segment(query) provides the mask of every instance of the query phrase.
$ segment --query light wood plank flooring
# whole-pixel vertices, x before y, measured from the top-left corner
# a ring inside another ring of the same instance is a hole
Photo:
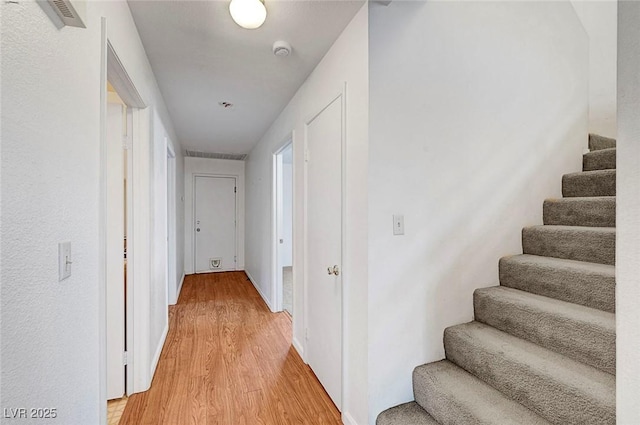
[[[310,369],[291,346],[291,321],[286,313],[271,313],[243,272],[231,272],[188,276],[185,280],[178,304],[169,308],[169,332],[150,391],[130,396],[119,425],[185,425],[189,424],[208,425],[281,425],[292,424],[327,425],[340,424],[340,414]]]

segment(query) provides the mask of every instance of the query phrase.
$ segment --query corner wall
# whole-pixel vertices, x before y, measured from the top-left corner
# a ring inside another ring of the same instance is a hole
[[[617,56],[617,32],[618,4],[617,0],[601,0],[597,1],[583,0],[572,0],[571,2],[589,38],[589,132],[615,138],[617,133],[616,122],[616,106],[617,90],[616,84]]]
[[[580,170],[583,150],[587,147],[588,103],[588,41],[569,2],[393,2],[386,7],[370,2],[369,58],[370,62],[369,177],[369,302],[369,423],[374,425],[377,414],[385,408],[413,399],[411,373],[415,366],[444,358],[442,339],[444,327],[473,320],[472,295],[475,288],[498,284],[497,264],[501,256],[521,253],[521,227],[542,223],[542,205],[544,198],[561,196],[561,174]],[[392,214],[404,214],[405,236],[393,236]]]
[[[640,2],[632,1],[619,1],[618,18],[618,129],[617,150],[616,271],[616,292],[617,376],[616,380],[617,406],[617,423],[621,425],[632,425],[640,423],[640,405],[637,398],[640,393],[640,364],[637,359],[640,348],[640,214],[640,15]]]
[[[368,15],[366,3],[345,29],[325,56],[249,155],[247,162],[247,207],[246,268],[258,288],[268,299],[272,299],[272,243],[271,239],[272,183],[272,154],[287,141],[293,132],[294,217],[293,234],[293,270],[294,276],[293,339],[297,351],[303,351],[304,331],[303,279],[304,275],[304,197],[305,193],[304,172],[304,122],[319,111],[347,83],[346,140],[346,224],[346,245],[343,255],[343,284],[347,290],[343,303],[346,313],[346,379],[343,395],[343,420],[348,424],[367,424],[367,418],[367,335],[367,188],[368,100]]]

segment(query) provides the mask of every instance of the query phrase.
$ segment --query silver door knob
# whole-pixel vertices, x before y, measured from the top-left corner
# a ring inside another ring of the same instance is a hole
[[[334,275],[338,276],[340,273],[339,267],[336,265],[332,266],[334,267],[328,267],[328,269],[327,270],[329,275]]]

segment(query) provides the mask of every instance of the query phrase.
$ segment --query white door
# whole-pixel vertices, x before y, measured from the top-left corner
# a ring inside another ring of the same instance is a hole
[[[307,148],[308,152],[307,173],[307,282],[308,328],[307,337],[308,363],[337,407],[341,410],[342,388],[342,275],[341,271],[342,209],[342,98],[338,97],[307,125]]]
[[[194,228],[195,240],[195,272],[199,273],[236,270],[236,178],[228,177],[195,176],[195,218]]]
[[[107,240],[106,265],[106,289],[107,357],[106,361],[107,371],[107,399],[121,398],[125,392],[125,369],[123,358],[125,347],[125,271],[124,248],[125,222],[125,177],[123,139],[125,132],[125,121],[124,107],[120,104],[109,103],[107,107],[107,168],[106,172],[107,196],[106,236]]]

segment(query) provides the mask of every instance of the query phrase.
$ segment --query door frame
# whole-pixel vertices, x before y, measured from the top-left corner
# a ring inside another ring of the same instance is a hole
[[[99,299],[98,320],[99,352],[99,397],[101,404],[99,423],[103,425],[107,423],[107,372],[106,367],[107,327],[106,314],[107,308],[106,279],[107,231],[106,227],[107,207],[107,105],[108,99],[107,82],[109,81],[127,106],[127,139],[123,143],[128,151],[127,174],[127,286],[132,289],[126,291],[126,318],[125,323],[127,358],[125,388],[125,394],[129,395],[147,390],[151,380],[151,372],[143,366],[150,364],[148,351],[149,331],[149,311],[145,307],[145,291],[149,290],[150,246],[139,241],[148,240],[149,230],[147,223],[150,205],[148,189],[150,181],[148,174],[150,164],[147,152],[150,145],[149,113],[145,102],[139,93],[109,39],[107,19],[103,17],[101,23],[100,125],[99,220],[98,295]],[[134,193],[138,194],[133,205]]]
[[[334,95],[330,96],[328,101],[324,101],[317,111],[304,120],[304,161],[303,180],[304,188],[303,211],[303,237],[304,245],[303,268],[303,306],[304,310],[303,317],[304,324],[303,361],[308,365],[308,352],[307,335],[309,319],[308,315],[309,309],[308,291],[309,279],[308,266],[309,262],[307,246],[309,242],[308,235],[308,160],[309,156],[308,145],[308,125],[332,104],[339,99],[341,103],[342,123],[341,154],[341,260],[342,286],[341,291],[341,358],[341,415],[345,412],[347,403],[345,390],[347,377],[346,373],[347,369],[346,360],[348,355],[347,350],[347,295],[346,286],[349,281],[349,266],[345,264],[346,238],[346,205],[347,195],[346,174],[347,152],[347,112],[346,107],[347,85],[345,81],[341,88],[334,91]]]
[[[197,260],[195,229],[196,215],[196,178],[199,177],[224,178],[233,178],[235,183],[236,190],[235,195],[235,227],[234,231],[235,239],[235,246],[234,253],[235,259],[234,266],[235,264],[234,270],[238,270],[238,239],[239,231],[238,233],[239,213],[239,204],[237,188],[238,189],[239,175],[229,174],[207,173],[199,173],[192,173],[192,213],[190,230],[192,233],[192,249],[193,257],[192,261],[193,271],[194,274],[202,274],[197,272],[196,264]]]
[[[272,312],[279,312],[283,311],[283,284],[282,275],[279,271],[279,247],[278,236],[280,232],[280,224],[278,218],[278,198],[281,180],[278,177],[278,157],[290,146],[292,150],[292,155],[295,159],[294,135],[292,131],[272,152],[272,188],[271,211],[271,238],[272,242],[271,247],[272,293],[271,305],[273,306]],[[292,192],[292,221],[295,222],[296,209],[295,206],[295,189]],[[295,228],[292,232],[292,254],[295,258]],[[295,161],[292,161],[292,184],[295,188]],[[295,281],[293,287],[293,299],[295,299]],[[295,310],[294,303],[291,310]]]
[[[168,304],[173,305],[177,303],[177,254],[176,256],[177,239],[176,226],[177,222],[176,218],[177,214],[176,201],[176,156],[174,148],[166,137],[166,148],[167,163],[166,171],[167,183],[167,197],[167,259],[167,270],[166,270],[168,294]]]

